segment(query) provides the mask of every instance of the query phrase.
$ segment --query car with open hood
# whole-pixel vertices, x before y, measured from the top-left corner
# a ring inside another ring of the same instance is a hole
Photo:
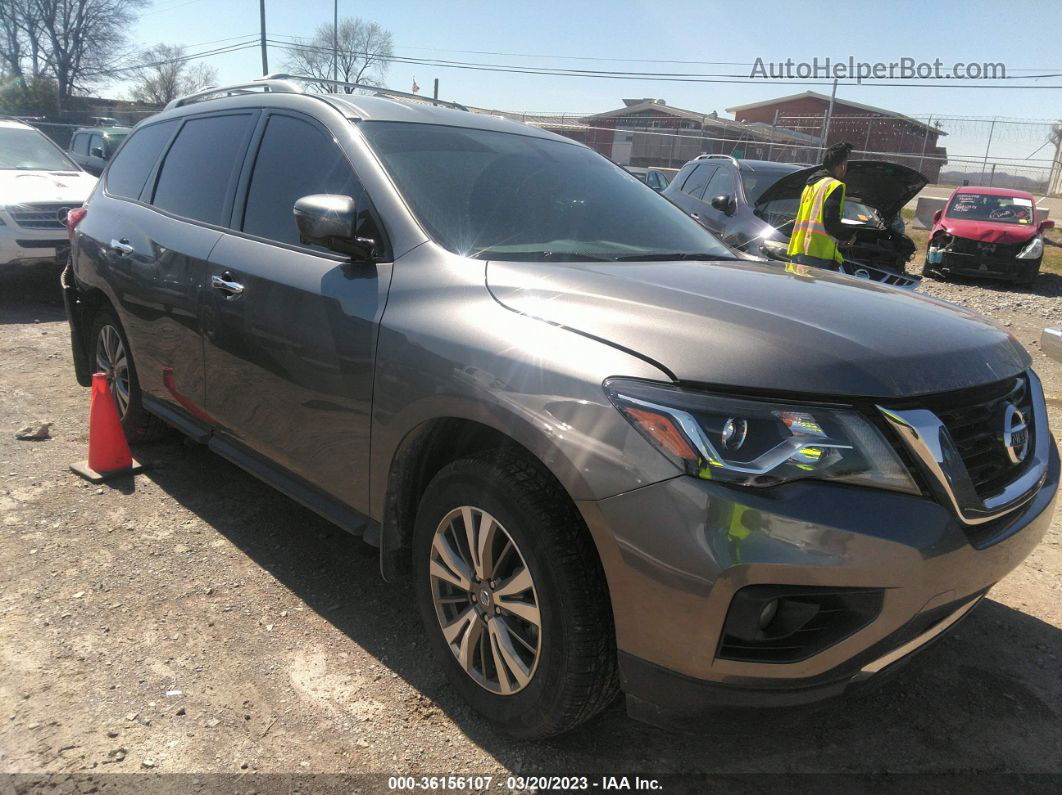
[[[742,160],[723,155],[703,155],[685,165],[663,193],[731,246],[751,254],[786,261],[786,250],[801,195],[808,178],[820,168],[768,161]],[[918,279],[903,272],[917,247],[902,230],[901,209],[926,185],[926,178],[914,169],[889,161],[853,161],[848,162],[844,221],[857,239],[852,247],[843,249],[845,272],[896,286],[916,287]]]
[[[1033,195],[1025,191],[1003,188],[964,186],[954,190],[944,208],[935,212],[927,248],[925,274],[939,278],[954,275],[985,277],[1012,281],[1025,286],[1035,283],[1042,262],[1045,232],[1055,226],[1038,207]]]
[[[171,425],[376,547],[385,579],[411,578],[409,615],[419,614],[432,658],[472,710],[501,730],[524,738],[555,735],[591,718],[623,691],[631,715],[660,725],[715,726],[718,706],[788,707],[840,695],[876,681],[948,631],[1035,548],[1052,521],[1060,469],[1040,382],[1018,340],[978,315],[929,297],[819,269],[799,272],[743,258],[651,188],[582,143],[506,119],[379,96],[307,93],[293,80],[273,78],[185,97],[137,127],[104,172],[102,186],[70,221],[74,249],[63,281],[76,377],[86,386],[97,369],[106,375],[127,436],[138,442]]]
[[[7,265],[65,262],[68,246],[66,217],[69,211],[82,205],[96,185],[98,179],[84,171],[44,134],[30,125],[15,119],[0,119],[0,267]]]

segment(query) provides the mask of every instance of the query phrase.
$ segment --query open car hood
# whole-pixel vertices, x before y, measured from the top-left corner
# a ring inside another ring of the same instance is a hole
[[[849,161],[844,181],[846,185],[846,198],[856,199],[879,212],[887,224],[928,182],[925,176],[913,169],[899,164],[885,161],[856,160]],[[757,210],[767,203],[781,199],[799,199],[808,178],[822,166],[813,166],[784,176],[762,194],[756,203]]]

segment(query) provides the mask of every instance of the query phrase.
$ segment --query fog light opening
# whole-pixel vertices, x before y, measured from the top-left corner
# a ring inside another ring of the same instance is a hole
[[[773,599],[765,603],[759,614],[758,622],[760,629],[766,629],[774,619],[778,611],[779,603],[779,599]]]

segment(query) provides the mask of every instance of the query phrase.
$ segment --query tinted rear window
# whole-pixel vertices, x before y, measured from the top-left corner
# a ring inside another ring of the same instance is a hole
[[[151,170],[179,122],[175,119],[140,128],[132,135],[112,162],[107,173],[107,191],[112,195],[124,198],[138,199]]]
[[[241,162],[245,139],[254,118],[250,113],[193,119],[185,123],[167,154],[161,168],[153,202],[157,207],[184,217],[214,224],[223,224],[227,219],[221,218],[225,200],[235,174]]]

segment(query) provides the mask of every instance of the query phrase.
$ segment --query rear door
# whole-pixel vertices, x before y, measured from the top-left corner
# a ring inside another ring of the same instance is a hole
[[[207,114],[170,120],[138,129],[118,154],[107,173],[105,188],[108,200],[93,204],[81,227],[95,232],[95,257],[127,333],[146,402],[154,410],[153,401],[177,416],[208,421],[202,409],[205,395],[202,332],[200,324],[200,290],[207,277],[207,257],[221,236],[221,226],[227,219],[247,144],[258,115],[256,111]]]
[[[377,330],[391,274],[382,227],[350,163],[327,128],[315,119],[294,112],[273,110],[262,120],[244,170],[240,194],[231,218],[232,233],[225,234],[210,256],[208,297],[204,312],[208,411],[218,425],[218,441],[246,448],[362,512],[367,512],[369,427]],[[299,197],[317,193],[351,195],[361,210],[357,236],[377,240],[378,262],[362,262],[299,242],[292,206]]]
[[[697,164],[669,198],[688,212],[692,217],[704,223],[705,217],[704,189],[718,168],[718,164],[706,161]]]

